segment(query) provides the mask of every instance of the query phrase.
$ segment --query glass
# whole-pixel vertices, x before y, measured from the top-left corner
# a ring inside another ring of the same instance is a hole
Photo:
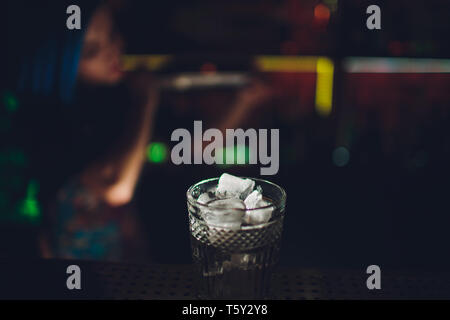
[[[208,205],[197,202],[199,195],[210,190],[216,186],[219,178],[212,178],[198,183],[190,187],[187,192],[187,199],[192,255],[197,271],[198,297],[202,299],[259,299],[270,298],[270,285],[273,269],[278,261],[283,223],[285,213],[286,193],[281,187],[265,180],[252,178],[262,189],[263,198],[271,203],[267,206],[253,209],[247,209],[247,211],[272,208],[272,217],[268,222],[257,225],[244,225],[238,230],[230,228],[208,225],[202,217],[201,210],[240,210],[245,211],[245,209],[221,209],[208,207]]]

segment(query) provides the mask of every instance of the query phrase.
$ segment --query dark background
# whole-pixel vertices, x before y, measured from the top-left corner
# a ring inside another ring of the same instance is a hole
[[[387,66],[395,66],[398,61],[389,58],[417,58],[405,61],[413,66],[431,58],[450,59],[450,45],[447,40],[450,29],[448,17],[450,3],[444,0],[418,1],[304,1],[296,0],[274,1],[198,1],[118,1],[120,26],[127,42],[127,53],[143,55],[163,54],[172,56],[171,62],[155,71],[161,76],[190,71],[199,72],[206,63],[213,64],[217,71],[236,71],[258,75],[274,86],[283,88],[283,95],[263,108],[242,128],[280,128],[280,169],[278,174],[266,178],[284,187],[288,196],[281,262],[286,265],[332,267],[364,267],[374,263],[387,268],[436,270],[449,268],[450,260],[447,251],[450,243],[448,194],[449,190],[448,168],[450,147],[449,125],[450,79],[448,67],[439,73],[398,73],[349,73],[344,66],[349,57],[383,57]],[[190,185],[205,178],[217,176],[224,172],[245,176],[259,176],[259,165],[221,167],[201,165],[174,166],[168,159],[161,163],[149,163],[145,168],[135,199],[156,261],[167,263],[189,263],[190,257],[185,192]],[[193,130],[193,120],[203,120],[206,127],[222,117],[236,92],[232,87],[163,93],[153,140],[171,147],[170,134],[177,127]],[[332,114],[326,117],[318,115],[314,105],[316,72],[254,70],[253,61],[260,55],[291,56],[328,56],[335,64]],[[369,31],[366,27],[366,7],[378,3],[382,12],[382,30]],[[327,6],[330,15],[329,19],[314,13],[318,5]],[[347,150],[350,159],[341,166],[339,150]]]
[[[216,1],[195,1],[188,4],[168,1],[161,13],[141,1],[128,6],[128,15],[139,11],[133,23],[124,24],[124,32],[129,35],[128,51],[140,54],[156,53],[177,55],[179,60],[194,61],[179,64],[178,71],[196,71],[205,62],[215,62],[219,70],[243,70],[248,60],[257,55],[328,55],[336,62],[333,114],[327,118],[319,117],[314,110],[315,74],[290,72],[265,74],[270,78],[292,87],[298,94],[287,92],[288,99],[266,110],[257,124],[248,127],[280,128],[280,172],[275,176],[267,178],[285,187],[288,195],[287,215],[282,250],[282,263],[291,265],[334,267],[359,267],[374,264],[396,268],[446,269],[450,261],[446,254],[450,238],[447,231],[449,206],[447,202],[449,145],[448,118],[449,95],[446,89],[450,83],[449,74],[373,74],[369,73],[349,74],[342,67],[343,58],[356,56],[385,57],[445,58],[450,56],[449,44],[444,40],[450,28],[447,17],[450,7],[446,1],[371,1],[340,1],[328,23],[319,23],[314,17],[314,8],[320,1]],[[150,243],[159,243],[161,260],[187,262],[190,258],[184,203],[172,198],[183,198],[186,188],[195,181],[219,175],[225,170],[212,166],[174,166],[169,162],[156,168],[148,167],[137,196],[142,215],[148,219]],[[181,93],[181,98],[204,110],[202,121],[208,121],[208,109],[220,110],[222,104],[202,102],[201,98],[215,93]],[[382,31],[369,31],[366,27],[366,7],[377,3],[382,9]],[[339,167],[333,163],[333,150],[343,145],[351,152],[347,166]],[[260,167],[256,166],[225,168],[227,172],[258,177]],[[144,42],[132,38],[145,25],[155,26]],[[181,127],[193,129],[194,116]],[[164,142],[170,144],[167,130]],[[152,198],[162,199],[155,203]]]

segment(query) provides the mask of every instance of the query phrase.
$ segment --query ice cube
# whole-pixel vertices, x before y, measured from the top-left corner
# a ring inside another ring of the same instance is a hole
[[[259,201],[262,200],[262,195],[258,190],[254,190],[245,198],[244,202],[247,209],[252,209],[256,208]]]
[[[210,202],[215,199],[215,195],[209,192],[204,192],[206,193],[203,193],[198,197],[197,202],[203,204],[208,204],[206,203]]]
[[[234,198],[230,198],[226,199],[221,199],[212,201],[208,205],[209,211],[209,215],[215,219],[219,219],[225,221],[235,221],[240,220],[243,216],[246,208],[244,203],[242,200]]]
[[[200,195],[197,199],[197,203],[203,204],[204,206],[197,206],[198,210],[200,211],[200,215],[204,217],[208,214],[209,210],[208,206],[206,206],[209,203],[215,200],[217,200],[217,198],[215,195],[216,187],[214,187],[201,194]]]
[[[231,174],[223,173],[219,179],[216,195],[221,198],[227,198],[232,197],[236,198],[245,199],[252,191],[255,185],[254,181],[250,179],[244,179],[230,175]]]
[[[211,202],[208,206],[212,208],[223,209],[246,209],[245,204],[242,200],[235,198],[228,198],[224,199],[218,199]]]
[[[227,222],[225,221],[214,219],[207,219],[207,222],[209,226],[217,227],[231,230],[236,231],[240,229],[242,224],[242,220],[236,221]]]
[[[269,221],[271,219],[272,215],[273,207],[269,207],[267,208],[248,210],[246,211],[244,217],[243,216],[243,221],[248,224],[255,225],[265,223]],[[263,199],[260,199],[256,204],[254,208],[258,208],[263,207],[270,205],[271,204]]]
[[[235,230],[239,229],[241,225],[243,217],[245,213],[245,205],[243,201],[239,199],[235,198],[229,198],[227,199],[223,199],[215,200],[209,203],[205,212],[204,218],[207,223],[212,225]]]
[[[245,223],[254,225],[258,224],[265,223],[270,220],[272,213],[272,207],[254,210],[246,210],[243,220]],[[260,187],[256,189],[243,201],[247,209],[253,209],[261,207],[268,206],[270,202],[263,200]]]
[[[262,194],[263,192],[262,188],[259,184],[257,187],[256,185],[256,190],[260,193]]]

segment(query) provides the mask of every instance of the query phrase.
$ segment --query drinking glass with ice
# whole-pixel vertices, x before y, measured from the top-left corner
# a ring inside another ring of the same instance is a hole
[[[225,173],[219,177],[202,181],[190,187],[187,192],[187,200],[191,238],[192,256],[198,272],[199,288],[199,297],[203,298],[236,299],[259,299],[268,297],[272,270],[278,259],[285,208],[286,194],[282,188],[270,182],[260,179],[241,178]]]

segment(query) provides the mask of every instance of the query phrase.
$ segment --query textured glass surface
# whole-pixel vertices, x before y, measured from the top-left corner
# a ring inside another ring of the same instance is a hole
[[[217,179],[210,179],[195,185],[188,190],[188,201],[189,223],[191,238],[192,256],[197,269],[197,279],[200,298],[219,299],[259,299],[268,298],[270,294],[270,286],[272,271],[278,260],[284,216],[285,194],[281,188],[263,180],[254,179],[257,185],[261,186],[265,195],[273,204],[274,210],[270,222],[253,226],[244,226],[237,230],[221,227],[208,225],[202,218],[201,211],[205,209],[205,205],[201,205],[195,201],[199,194],[210,189],[217,183]]]

